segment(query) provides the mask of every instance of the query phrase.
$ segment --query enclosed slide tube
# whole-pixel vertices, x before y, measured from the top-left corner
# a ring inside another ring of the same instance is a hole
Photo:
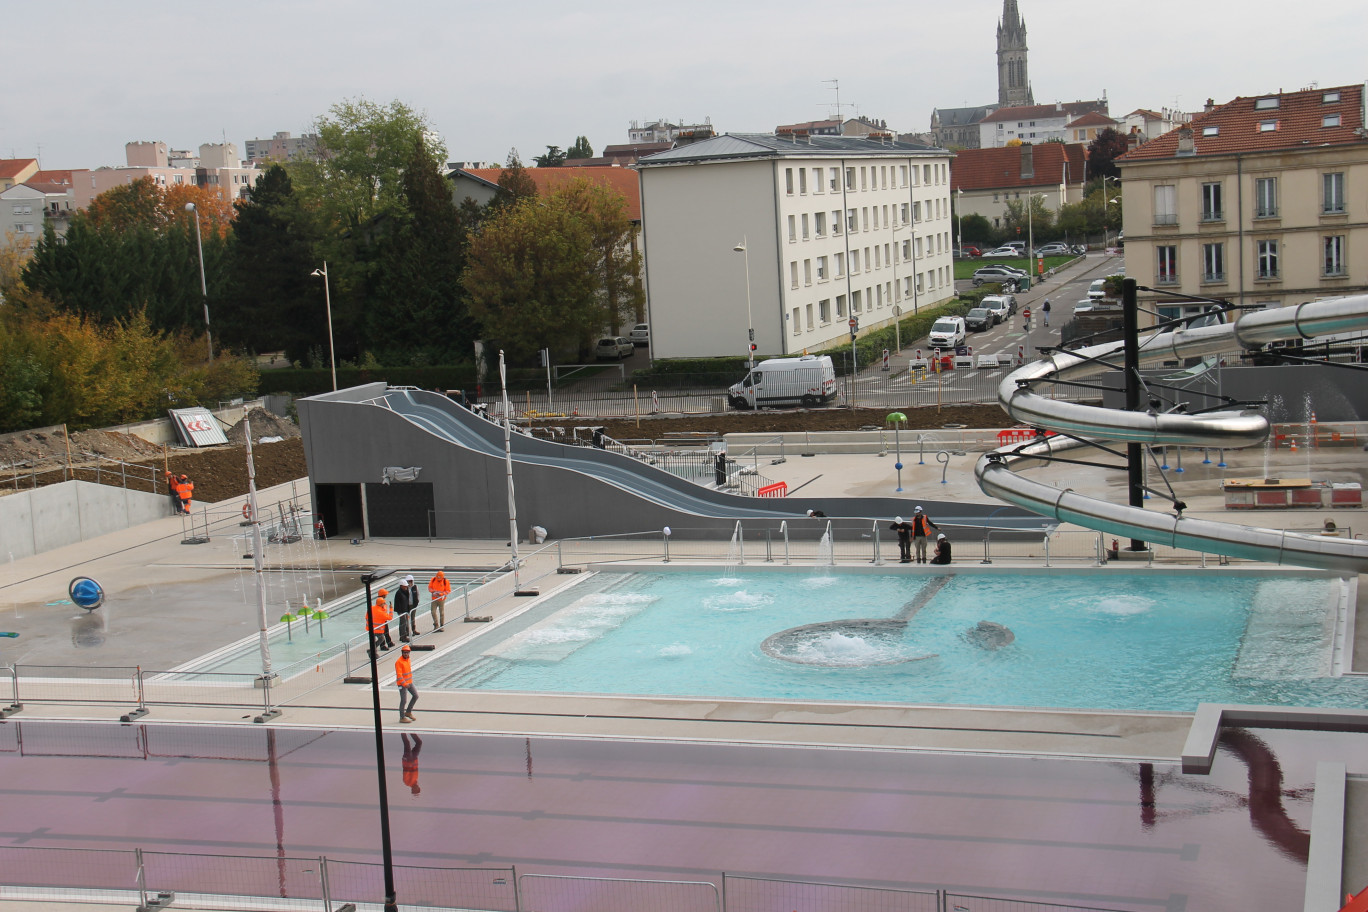
[[[1368,542],[1310,535],[1196,519],[1103,501],[1026,479],[1010,470],[1011,463],[1022,456],[1046,454],[1061,447],[1048,441],[1001,449],[980,459],[974,470],[981,490],[990,496],[1058,520],[1125,537],[1238,558],[1355,573],[1368,571]],[[1016,420],[1036,426],[1100,440],[1150,444],[1239,448],[1262,444],[1270,430],[1266,418],[1255,413],[1227,411],[1188,415],[1129,412],[1049,399],[1032,391],[1024,383],[1079,378],[1112,369],[1097,361],[1121,354],[1123,343],[1114,342],[1069,352],[1057,352],[1012,372],[998,388],[1003,408]],[[1250,348],[1280,340],[1302,338],[1368,327],[1368,295],[1358,295],[1245,314],[1237,322],[1153,334],[1140,339],[1140,363],[1185,359],[1228,351],[1235,346]]]

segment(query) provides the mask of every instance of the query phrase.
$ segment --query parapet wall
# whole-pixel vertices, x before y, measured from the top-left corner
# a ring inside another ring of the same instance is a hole
[[[165,494],[154,494],[82,481],[70,481],[31,490],[15,492],[0,498],[0,559],[23,558],[171,515],[170,502]]]

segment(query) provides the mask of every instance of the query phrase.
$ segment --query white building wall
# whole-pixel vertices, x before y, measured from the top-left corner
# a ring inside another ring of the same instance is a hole
[[[750,318],[756,331],[757,356],[787,355],[830,348],[849,339],[848,319],[857,316],[861,332],[891,323],[898,311],[905,315],[953,297],[952,220],[950,215],[948,155],[917,158],[812,156],[647,168],[641,171],[653,356],[663,358],[747,354],[745,256],[732,250],[745,237],[749,248]]]

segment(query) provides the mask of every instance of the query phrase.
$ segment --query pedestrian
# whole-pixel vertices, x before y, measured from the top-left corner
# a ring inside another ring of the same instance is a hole
[[[371,645],[372,652],[382,651],[393,647],[394,643],[389,634],[388,622],[393,616],[386,602],[388,594],[387,589],[380,588],[370,610],[370,623]]]
[[[1048,298],[1045,299],[1041,308],[1043,316],[1043,327],[1049,327],[1049,319],[1051,308],[1051,304]]]
[[[415,721],[412,711],[419,696],[413,683],[409,645],[404,645],[401,649],[400,656],[395,662],[396,678],[396,685],[399,690],[399,714],[401,723],[410,723]]]
[[[717,454],[715,460],[715,476],[716,486],[720,488],[724,487],[728,479],[726,454],[724,451]]]
[[[429,581],[428,588],[430,599],[430,616],[436,632],[443,629],[445,621],[444,609],[446,600],[451,591],[451,584],[440,568]]]
[[[411,638],[410,631],[412,613],[416,605],[416,597],[410,581],[412,577],[406,577],[401,583],[394,600],[394,610],[399,619],[399,637],[401,642],[409,642]]]
[[[422,740],[417,734],[401,733],[404,749],[401,764],[403,781],[410,789],[412,794],[417,795],[421,791],[418,780],[419,770],[419,756],[422,746]]]
[[[930,564],[947,565],[951,563],[952,551],[951,544],[944,533],[939,533],[937,537],[936,549],[934,557],[930,560]]]
[[[591,438],[592,446],[598,449],[606,449],[606,429],[603,427],[598,427],[593,430]]]
[[[170,493],[177,513],[186,514],[191,513],[191,501],[193,493],[193,485],[189,482],[188,477],[184,474],[179,475],[166,471],[165,475]]]
[[[914,516],[911,522],[916,562],[927,563],[927,539],[929,535],[929,529],[934,528],[939,532],[939,527],[923,512],[923,508],[919,504],[914,511]]]
[[[912,562],[912,542],[913,524],[907,522],[900,516],[896,516],[889,529],[897,533],[900,553],[900,562],[905,563]]]
[[[826,514],[820,510],[810,509],[806,511],[806,515],[810,518],[826,518]]]

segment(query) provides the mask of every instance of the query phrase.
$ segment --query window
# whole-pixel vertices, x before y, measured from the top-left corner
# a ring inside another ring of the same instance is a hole
[[[1323,213],[1343,213],[1345,209],[1345,182],[1343,173],[1325,173],[1323,177]]]
[[[802,213],[801,218],[802,236],[803,240],[809,240],[809,217],[807,213]]]
[[[814,214],[814,232],[816,237],[824,237],[826,234],[826,220],[827,214],[824,212],[819,212]]]
[[[1341,115],[1337,113],[1324,116],[1322,120],[1322,127],[1337,127],[1341,125]]]
[[[1176,225],[1178,221],[1176,206],[1176,185],[1159,185],[1154,187],[1154,225]]]
[[[790,242],[796,241],[796,215],[788,215],[788,237]]]
[[[1279,98],[1275,97],[1264,97],[1256,100],[1255,106],[1255,110],[1264,110],[1277,109],[1279,106]]]
[[[855,168],[853,167],[846,168],[845,182],[846,190],[851,191],[855,190]]]
[[[854,290],[851,294],[851,310],[852,314],[860,313],[862,309],[861,292],[860,290]]]
[[[1207,282],[1221,282],[1225,280],[1225,275],[1223,257],[1223,243],[1208,243],[1203,245],[1203,280]]]
[[[798,169],[799,189],[800,194],[807,194],[807,170],[803,168]]]
[[[873,262],[875,270],[881,268],[882,262],[882,257],[880,247],[876,245],[873,249],[874,258]]]
[[[852,208],[847,211],[847,230],[850,232],[858,231],[857,209]]]
[[[899,217],[901,224],[906,225],[909,219],[909,204],[905,203],[901,203],[899,211]]]
[[[922,222],[922,206],[921,201],[915,201],[913,205],[913,222]]]
[[[856,274],[860,272],[860,252],[858,248],[850,252],[850,271],[852,274]]]
[[[907,165],[899,165],[899,178],[901,187],[906,187],[908,184],[908,170]]]
[[[829,169],[829,190],[834,193],[839,191],[840,187],[840,173],[839,168],[833,167]]]
[[[923,167],[923,183],[929,185],[932,183],[931,170],[931,165],[926,163]]]
[[[1260,132],[1272,132],[1277,130],[1278,126],[1278,120],[1264,120],[1260,122],[1259,127]]]
[[[818,281],[825,281],[828,279],[827,268],[827,256],[822,256],[817,258],[817,277]]]
[[[838,210],[831,213],[832,229],[833,235],[840,235],[842,232],[842,223],[841,214]]]
[[[902,255],[904,261],[911,259],[911,240],[903,240]]]
[[[1278,269],[1278,242],[1274,240],[1262,240],[1257,242],[1257,277],[1263,279],[1277,278],[1279,274]]]
[[[800,310],[798,307],[794,307],[792,311],[791,322],[792,328],[792,332],[795,336],[801,332],[800,319]]]
[[[879,226],[879,206],[874,206],[872,214],[873,214],[872,227],[877,230]]]
[[[1219,135],[1219,125],[1204,126],[1202,136],[1215,136]]]
[[[846,315],[846,295],[838,295],[836,298],[836,311],[835,315],[837,319],[844,319]]]
[[[786,195],[792,195],[794,191],[793,172],[793,168],[786,168],[785,173]]]
[[[797,261],[791,261],[790,265],[791,281],[791,287],[795,289],[799,287],[798,280],[798,265]]]
[[[1323,274],[1327,276],[1340,276],[1347,275],[1345,237],[1341,236],[1328,236],[1324,238],[1324,267]]]
[[[845,274],[844,269],[844,254],[839,252],[834,255],[834,275],[837,277],[841,277]]]
[[[859,170],[860,176],[860,189],[863,191],[868,189],[868,170],[865,166],[861,166]]]
[[[803,259],[803,267],[804,285],[812,285],[812,263],[811,259]]]
[[[1156,280],[1158,284],[1172,284],[1178,282],[1177,255],[1177,247],[1172,245],[1161,245],[1156,247]]]
[[[825,324],[831,321],[830,307],[831,303],[830,299],[823,299],[818,302],[818,319],[821,324]]]
[[[813,305],[809,303],[805,306],[806,318],[806,329],[810,332],[813,328]]]
[[[1268,178],[1256,178],[1255,183],[1255,218],[1273,218],[1278,216],[1277,193],[1277,178],[1270,177]]]
[[[869,230],[869,207],[863,207],[861,212],[863,228],[866,232]]]
[[[1222,186],[1219,182],[1202,184],[1202,221],[1218,221],[1223,219],[1222,198]]]
[[[1340,101],[1340,92],[1335,91],[1324,92],[1322,99],[1323,103],[1336,103]]]

